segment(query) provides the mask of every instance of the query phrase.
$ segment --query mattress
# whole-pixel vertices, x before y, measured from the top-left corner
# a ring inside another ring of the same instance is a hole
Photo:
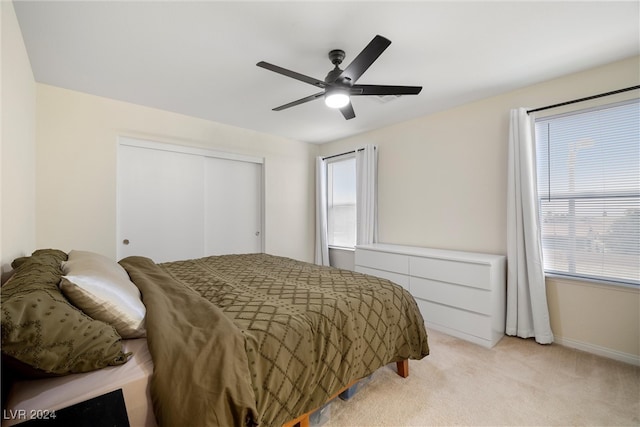
[[[150,398],[149,382],[153,369],[153,362],[147,346],[146,338],[123,340],[125,352],[133,352],[130,360],[123,365],[104,368],[96,371],[59,377],[33,380],[22,380],[14,383],[8,396],[7,408],[4,412],[1,427],[10,426],[32,419],[36,415],[42,416],[115,390],[122,389],[130,425],[137,427],[157,427]]]

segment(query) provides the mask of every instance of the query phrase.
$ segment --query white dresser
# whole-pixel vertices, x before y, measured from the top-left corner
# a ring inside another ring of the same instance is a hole
[[[491,348],[503,337],[505,328],[506,296],[506,256],[384,244],[358,245],[355,252],[355,271],[388,279],[402,286],[410,292],[415,298],[428,328],[434,329]]]

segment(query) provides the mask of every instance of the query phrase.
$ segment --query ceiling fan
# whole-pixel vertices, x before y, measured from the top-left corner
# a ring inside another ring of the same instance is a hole
[[[418,95],[423,87],[418,86],[363,85],[355,83],[362,75],[392,42],[377,34],[373,39],[343,71],[339,66],[345,58],[345,52],[339,49],[331,50],[328,55],[335,68],[328,73],[324,80],[317,79],[262,61],[255,65],[312,85],[324,89],[323,91],[280,106],[273,109],[273,111],[279,111],[323,97],[328,107],[339,109],[347,120],[354,118],[355,113],[349,96],[392,95]]]

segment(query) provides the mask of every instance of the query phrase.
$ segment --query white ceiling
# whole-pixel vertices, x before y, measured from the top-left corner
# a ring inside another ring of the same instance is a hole
[[[15,7],[36,81],[48,84],[179,113],[302,141],[320,143],[367,131],[570,73],[640,54],[640,1],[541,2],[435,1],[317,2],[296,1],[280,2],[100,1],[48,1],[14,1]],[[357,117],[347,122],[338,111],[327,108],[320,99],[276,113],[272,108],[317,92],[317,88],[255,66],[261,60],[323,80],[332,66],[326,54],[336,48],[346,51],[343,69],[377,33],[391,40],[392,44],[357,82],[362,84],[423,85],[422,94],[397,98],[357,97],[352,101]]]

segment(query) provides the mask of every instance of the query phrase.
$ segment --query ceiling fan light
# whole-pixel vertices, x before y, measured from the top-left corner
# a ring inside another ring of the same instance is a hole
[[[342,108],[349,104],[350,100],[348,95],[341,91],[335,91],[325,95],[325,103],[328,107],[337,109]]]

